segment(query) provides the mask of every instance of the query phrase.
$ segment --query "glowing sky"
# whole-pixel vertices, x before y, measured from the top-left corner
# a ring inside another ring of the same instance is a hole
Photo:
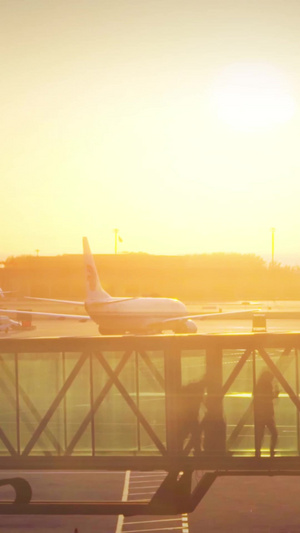
[[[114,227],[119,228],[123,241],[118,250],[168,254],[226,252],[255,253],[271,260],[271,227],[275,227],[275,259],[292,264],[300,264],[300,219],[299,215],[300,183],[300,1],[293,0],[91,0],[0,0],[1,98],[1,147],[0,170],[2,187],[0,256],[34,254],[37,248],[41,254],[81,253],[81,236],[88,235],[93,252],[114,252]]]

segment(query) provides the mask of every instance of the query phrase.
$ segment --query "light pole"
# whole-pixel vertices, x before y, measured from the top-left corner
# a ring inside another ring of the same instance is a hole
[[[113,230],[115,234],[115,254],[117,254],[117,247],[118,237],[119,229],[116,228]]]
[[[271,228],[272,236],[272,259],[271,264],[273,268],[275,263],[274,260],[274,246],[275,236],[274,238],[275,234],[275,228],[273,227]]]

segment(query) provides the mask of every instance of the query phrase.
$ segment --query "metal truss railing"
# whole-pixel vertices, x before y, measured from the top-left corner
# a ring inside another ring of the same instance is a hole
[[[239,335],[186,335],[143,337],[130,337],[22,339],[0,339],[0,395],[2,407],[0,417],[0,468],[5,469],[91,469],[95,468],[140,470],[163,469],[170,473],[149,507],[138,504],[139,512],[159,512],[158,508],[164,502],[161,512],[168,507],[168,512],[182,512],[182,501],[186,509],[191,509],[203,496],[217,475],[248,473],[296,475],[300,471],[299,388],[299,361],[300,333],[281,334],[254,333]],[[253,414],[253,391],[260,373],[267,368],[281,389],[275,410],[279,434],[279,442],[275,458],[268,457],[268,447],[263,448],[261,457],[257,457],[256,431]],[[205,414],[206,421],[203,450],[196,456],[192,455],[192,440],[180,438],[178,413],[180,408],[182,386],[204,376],[206,381]],[[45,513],[45,507],[30,503],[30,491],[23,480],[5,480],[16,489],[16,512]],[[126,504],[99,504],[82,508],[82,512],[101,514],[105,512],[125,512]],[[192,494],[190,485],[190,474],[195,468],[212,472]],[[73,504],[52,506],[50,512],[68,513]],[[0,503],[0,513],[10,513],[12,508]],[[166,493],[171,489],[172,503]]]

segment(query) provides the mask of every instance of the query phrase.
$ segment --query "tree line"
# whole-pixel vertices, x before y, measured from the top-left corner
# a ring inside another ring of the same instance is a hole
[[[281,266],[281,264],[269,265],[260,257],[253,254],[219,253],[178,256],[162,256],[137,253],[114,255],[94,255],[95,261],[103,287],[113,296],[161,296],[178,298],[187,302],[200,301],[237,300],[270,300],[274,299],[293,300],[300,300],[300,267]],[[82,255],[62,255],[60,256],[24,256],[10,257],[4,262],[0,271],[0,285],[3,290],[12,290],[21,295],[55,298],[65,298],[84,299],[85,291],[83,260]]]

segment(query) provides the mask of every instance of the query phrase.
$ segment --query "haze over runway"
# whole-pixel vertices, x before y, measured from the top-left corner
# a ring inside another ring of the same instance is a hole
[[[119,249],[160,254],[209,253],[214,251],[256,253],[270,261],[270,227],[276,227],[276,260],[289,264],[300,264],[298,202],[300,190],[298,144],[300,128],[299,113],[300,83],[299,32],[300,4],[292,0],[238,2],[234,0],[159,0],[138,1],[54,0],[50,2],[14,0],[2,0],[0,5],[2,82],[1,87],[1,156],[0,170],[5,201],[1,207],[2,237],[1,256],[33,254],[37,248],[43,254],[80,253],[80,235],[85,232],[95,244],[95,254],[114,251],[113,228],[118,227],[123,239]]]

